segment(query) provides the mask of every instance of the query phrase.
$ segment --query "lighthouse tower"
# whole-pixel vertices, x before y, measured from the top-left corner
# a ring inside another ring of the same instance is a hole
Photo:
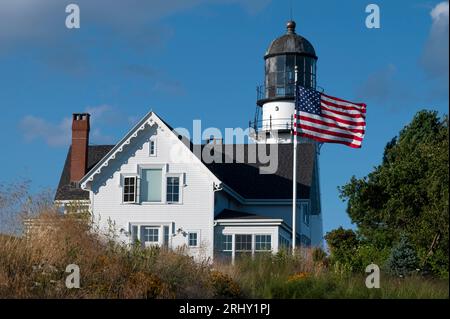
[[[316,63],[318,58],[312,45],[308,40],[296,33],[296,23],[290,20],[287,24],[287,30],[286,34],[272,41],[264,56],[265,64],[265,83],[257,87],[257,107],[254,121],[250,123],[250,127],[254,129],[253,139],[258,143],[292,143],[292,136],[291,132],[294,121],[293,116],[295,109],[295,68],[297,65],[298,73],[298,83],[307,88],[316,88]],[[302,140],[299,142],[313,142],[310,140]]]

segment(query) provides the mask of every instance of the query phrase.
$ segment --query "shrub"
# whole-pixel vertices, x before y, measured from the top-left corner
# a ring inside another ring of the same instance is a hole
[[[241,290],[238,284],[228,275],[216,270],[212,270],[210,274],[211,285],[212,285],[214,292],[214,298],[238,298],[242,296]]]
[[[355,255],[358,249],[359,241],[355,232],[350,229],[346,229],[339,227],[340,228],[331,231],[326,234],[325,237],[328,246],[330,250],[332,263],[346,264],[352,267],[352,263]]]
[[[404,276],[409,275],[416,271],[418,264],[418,260],[417,255],[413,247],[406,236],[402,236],[397,244],[393,248],[389,257],[387,261],[387,268],[389,272],[393,275],[398,276]]]

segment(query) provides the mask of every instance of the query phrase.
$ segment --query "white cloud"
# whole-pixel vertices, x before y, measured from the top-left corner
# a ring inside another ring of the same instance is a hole
[[[48,145],[52,147],[68,146],[71,142],[71,131],[72,119],[69,117],[65,117],[60,121],[55,123],[42,118],[31,115],[27,115],[19,122],[19,128],[26,142],[30,143],[38,140],[42,140]],[[91,128],[90,141],[95,144],[109,144],[114,142],[114,137],[103,133],[102,127],[105,126],[107,128],[114,125],[120,125],[122,116],[114,107],[107,105],[99,105],[101,106],[87,107],[84,111],[91,114]],[[128,125],[128,121],[125,121],[124,125]]]
[[[432,20],[432,24],[429,36],[426,42],[421,60],[421,63],[427,75],[433,78],[447,78],[448,82],[449,68],[449,2],[445,1],[438,4],[431,10],[430,15]]]
[[[46,144],[53,147],[60,146],[68,145],[70,142],[71,122],[70,118],[65,118],[58,123],[52,123],[42,118],[36,117],[32,115],[28,115],[21,120],[19,127],[24,137],[27,142],[32,142],[40,139],[44,140]]]

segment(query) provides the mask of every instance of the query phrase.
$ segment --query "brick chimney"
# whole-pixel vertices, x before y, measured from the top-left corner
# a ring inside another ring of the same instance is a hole
[[[87,167],[89,138],[90,126],[90,114],[86,113],[73,113],[72,132],[71,164],[70,175],[70,181],[75,183],[80,181],[87,171]]]

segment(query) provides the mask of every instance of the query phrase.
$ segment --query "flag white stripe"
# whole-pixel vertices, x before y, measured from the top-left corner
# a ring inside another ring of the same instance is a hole
[[[366,108],[363,108],[362,106],[354,104],[350,102],[346,102],[340,101],[333,99],[330,98],[322,94],[320,98],[328,102],[343,106],[352,107],[354,107],[362,110]]]
[[[347,124],[334,120],[327,118],[322,117],[318,115],[306,112],[300,111],[300,116],[308,117],[313,119],[335,124],[345,128],[354,129],[359,129],[363,130],[365,129],[365,125],[353,125]]]
[[[364,114],[360,111],[356,110],[346,110],[341,108],[335,107],[325,104],[322,103],[321,106],[324,108],[328,108],[328,109],[336,111],[350,114],[355,115],[362,115]]]
[[[322,114],[325,114],[343,120],[350,121],[357,125],[359,123],[361,123],[361,126],[364,122],[364,119],[362,118],[355,118],[338,114],[334,113],[334,112],[323,109],[322,110]]]
[[[339,137],[333,135],[325,134],[317,132],[302,128],[302,129],[299,130],[300,133],[304,133],[321,138],[337,141],[342,141],[350,143],[356,145],[361,145],[361,141],[349,138]]]
[[[300,125],[301,122],[303,125],[307,125],[313,127],[339,133],[351,135],[356,136],[362,138],[364,137],[364,134],[360,133],[354,132],[349,131],[344,128],[337,128],[329,126],[311,122],[302,121],[298,121],[296,125]]]

